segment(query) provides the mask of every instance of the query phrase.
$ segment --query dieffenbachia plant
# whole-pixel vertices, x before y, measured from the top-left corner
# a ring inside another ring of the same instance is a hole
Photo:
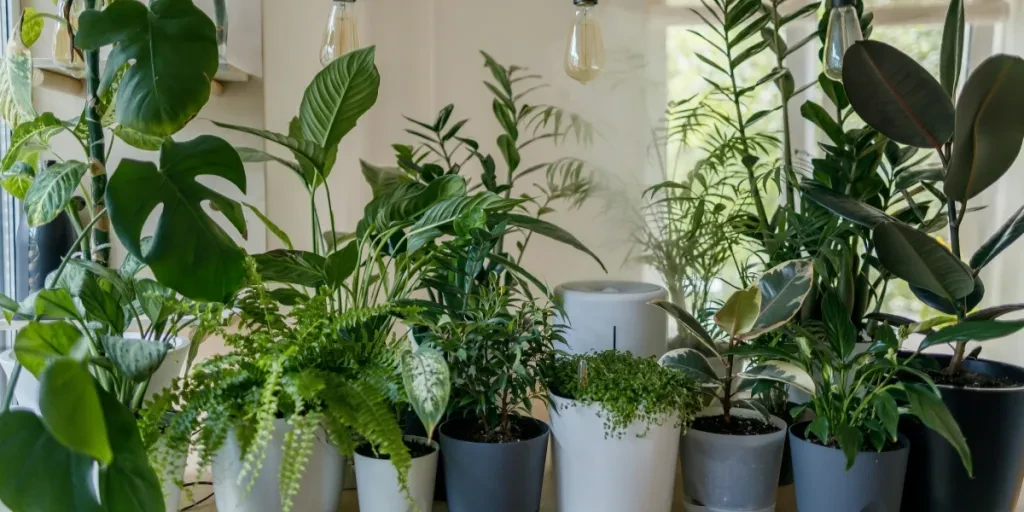
[[[993,185],[1014,165],[1024,140],[1024,99],[1017,88],[1024,86],[1024,58],[999,53],[981,62],[958,90],[964,51],[964,11],[962,0],[952,0],[950,4],[943,35],[939,80],[931,76],[917,61],[888,44],[872,40],[856,43],[846,53],[843,73],[846,92],[856,113],[879,134],[879,142],[891,141],[909,146],[934,150],[941,162],[941,171],[920,176],[920,184],[941,199],[949,229],[949,248],[922,230],[898,220],[888,212],[849,198],[821,196],[811,198],[847,219],[873,229],[872,242],[880,271],[907,281],[919,300],[953,318],[923,340],[921,350],[937,345],[954,344],[954,353],[944,373],[957,374],[967,354],[967,342],[1003,338],[1024,328],[1024,322],[998,320],[1003,315],[1024,309],[1022,304],[1000,306],[973,312],[986,294],[980,272],[1024,233],[1024,207],[1016,213],[964,263],[959,231],[972,201]]]
[[[794,260],[783,264],[763,274],[755,286],[735,292],[715,314],[715,323],[725,335],[725,339],[715,340],[692,315],[669,301],[656,301],[652,303],[665,311],[700,340],[723,370],[717,371],[701,350],[683,348],[666,353],[659,361],[664,366],[677,369],[700,383],[703,389],[721,404],[726,423],[731,422],[731,409],[736,406],[752,409],[760,413],[766,420],[769,416],[767,409],[755,399],[739,396],[743,389],[742,380],[771,380],[791,385],[811,393],[815,392],[813,380],[806,371],[788,362],[776,360],[766,360],[737,374],[736,364],[740,358],[735,353],[745,342],[783,327],[799,312],[814,283],[813,267],[810,261]]]

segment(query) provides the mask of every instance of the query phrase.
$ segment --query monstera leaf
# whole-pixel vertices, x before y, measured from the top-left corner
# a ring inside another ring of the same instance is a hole
[[[204,175],[224,178],[244,192],[246,188],[245,172],[238,154],[228,142],[213,136],[202,136],[181,144],[168,139],[161,151],[159,170],[152,162],[123,160],[110,180],[106,194],[107,207],[114,230],[130,254],[150,267],[158,281],[188,297],[199,300],[223,301],[240,288],[244,277],[244,253],[232,239],[203,208],[206,201],[224,216],[245,237],[246,229],[242,205],[199,183],[196,178]],[[143,225],[159,204],[163,206],[150,248],[144,254],[142,244]]]
[[[154,0],[148,9],[142,1],[115,2],[101,10],[87,10],[80,17],[80,27],[75,39],[76,46],[84,50],[99,50],[102,46],[112,45],[100,87],[101,93],[112,85],[120,68],[131,63],[119,84],[115,106],[117,122],[123,126],[149,135],[166,136],[177,132],[196,116],[209,99],[212,80],[218,69],[219,56],[215,24],[190,0]]]
[[[812,262],[805,260],[795,260],[783,264],[763,274],[758,283],[758,287],[761,291],[760,312],[752,329],[743,335],[743,339],[751,339],[776,329],[787,323],[801,308],[814,283],[814,275]]]

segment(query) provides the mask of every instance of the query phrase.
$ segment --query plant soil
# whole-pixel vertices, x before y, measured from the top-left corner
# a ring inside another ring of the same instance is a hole
[[[744,436],[770,434],[781,430],[776,426],[759,419],[751,418],[744,418],[733,416],[730,419],[730,423],[726,424],[724,415],[719,415],[715,416],[696,417],[691,428],[704,432],[719,434]]]
[[[403,442],[409,450],[413,459],[429,455],[435,451],[434,447],[427,444],[406,439]],[[369,443],[365,443],[356,448],[355,452],[361,455],[372,458],[382,460],[390,460],[390,456],[385,454],[376,454]]]
[[[1024,386],[1024,382],[1017,381],[1003,376],[995,376],[983,373],[971,372],[966,370],[962,370],[954,375],[948,375],[941,372],[929,372],[936,385],[944,385],[961,388],[992,389],[998,389],[1019,387]]]
[[[479,443],[498,444],[518,442],[533,439],[543,434],[544,431],[536,421],[530,418],[515,417],[510,421],[511,427],[508,432],[487,431],[478,420],[470,419],[455,420],[449,423],[444,430],[445,435],[458,440]]]

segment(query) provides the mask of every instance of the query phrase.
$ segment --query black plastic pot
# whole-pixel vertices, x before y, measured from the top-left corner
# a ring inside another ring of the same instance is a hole
[[[882,452],[860,452],[852,468],[846,470],[846,458],[840,450],[816,444],[805,440],[804,433],[809,422],[802,422],[791,427],[789,436],[791,444],[797,506],[798,510],[810,512],[899,512],[904,478],[907,471],[907,460],[911,445],[905,436],[900,436],[898,449]]]
[[[460,439],[460,433],[468,431],[466,420],[455,420],[447,422],[439,428],[441,449],[444,455],[445,465],[448,509],[452,512],[535,512],[539,510],[549,434],[550,430],[547,424],[536,419],[519,417],[515,420],[524,432],[535,432],[535,436],[526,440],[507,443],[481,443]]]
[[[1004,512],[1012,509],[1016,500],[1024,463],[1024,387],[998,389],[956,388],[940,385],[943,399],[967,441],[973,459],[974,479],[969,477],[957,453],[945,439],[911,418],[901,422],[900,429],[913,444],[904,494],[903,510],[937,512]],[[979,360],[967,360],[963,367],[969,371],[1024,381],[1024,368],[1002,363]],[[949,363],[949,356],[936,356],[942,365]]]
[[[73,250],[73,246],[77,237],[71,220],[65,212],[61,212],[52,222],[35,227],[22,226],[23,234],[19,234],[19,238],[23,238],[22,242],[26,244],[27,252],[20,271],[27,276],[27,289],[28,293],[40,290],[46,287],[46,279],[49,274],[58,268],[63,258]]]

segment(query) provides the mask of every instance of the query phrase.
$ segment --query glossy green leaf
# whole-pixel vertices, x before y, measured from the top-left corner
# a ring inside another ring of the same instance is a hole
[[[167,343],[138,339],[128,339],[116,336],[101,336],[101,342],[107,356],[118,370],[122,374],[138,383],[147,381],[159,367],[162,363],[169,349]]]
[[[975,279],[975,288],[967,297],[953,301],[923,288],[912,285],[909,287],[914,296],[930,307],[948,315],[956,315],[960,312],[965,313],[971,311],[980,304],[984,297],[986,288],[979,275]]]
[[[85,356],[88,349],[78,328],[68,323],[62,322],[31,322],[18,331],[15,339],[14,348],[15,356],[25,369],[38,378],[49,362],[62,357],[70,357],[79,359]]]
[[[81,319],[81,311],[78,304],[76,304],[69,290],[65,289],[43,289],[38,292],[32,302],[35,308],[35,314],[36,318]],[[68,273],[66,269],[64,273]]]
[[[852,321],[850,312],[843,300],[837,293],[830,290],[824,293],[822,304],[822,314],[828,342],[842,359],[847,359],[852,353],[858,340],[858,332]]]
[[[831,434],[829,423],[826,417],[822,416],[816,416],[810,423],[805,430],[806,434],[814,435],[822,443],[826,443],[830,442]],[[805,435],[806,438],[810,440],[809,436]]]
[[[1024,329],[1024,321],[979,320],[975,321],[958,323],[927,335],[920,345],[921,350],[925,349],[938,344],[969,341],[984,341],[1003,338]]]
[[[449,368],[442,353],[429,347],[419,347],[414,350],[405,352],[401,358],[402,379],[410,404],[422,423],[429,436],[444,414],[449,400],[451,385]]]
[[[304,172],[298,163],[273,155],[265,151],[258,149],[246,147],[235,147],[243,163],[255,163],[276,162],[288,168],[305,181],[305,177]]]
[[[165,512],[163,488],[159,479],[151,464],[140,434],[139,427],[132,412],[109,393],[100,390],[100,399],[107,427],[110,445],[114,454],[113,463],[99,469],[99,491],[105,512]]]
[[[343,137],[355,127],[358,119],[374,105],[377,99],[380,77],[374,64],[375,48],[371,46],[351,52],[331,62],[315,76],[303,95],[299,116],[302,139],[324,149],[325,158],[321,165],[322,177],[326,178],[333,166],[338,146]]]
[[[806,101],[800,108],[801,115],[806,119],[822,130],[835,144],[845,144],[846,137],[842,128],[823,107],[811,101]]]
[[[310,288],[317,288],[325,284],[327,278],[325,273],[326,261],[324,257],[310,252],[283,250],[274,250],[266,253],[253,256],[256,262],[259,273],[265,281],[270,282],[293,284]]]
[[[120,125],[149,135],[168,136],[177,132],[196,116],[209,99],[212,80],[218,70],[219,56],[214,23],[189,0],[154,0],[148,8],[142,2],[115,2],[100,10],[87,10],[81,14],[75,44],[83,50],[97,50],[105,46],[111,46],[100,87],[100,92],[110,88],[122,65],[129,64],[118,86],[115,108],[117,121]]]
[[[24,161],[34,167],[36,162],[27,161],[33,159],[32,155],[37,155],[41,151],[48,148],[51,138],[67,128],[64,122],[57,118],[51,113],[47,112],[24,122],[14,127],[8,152],[3,157],[1,167],[6,170],[11,168],[17,161]]]
[[[955,93],[961,69],[963,53],[965,42],[965,14],[963,0],[951,0],[947,12],[944,25],[940,54],[940,80],[943,88],[951,98]]]
[[[979,270],[983,268],[1007,248],[1011,246],[1024,232],[1024,207],[1022,207],[987,240],[975,253],[971,258],[970,265],[974,270]]]
[[[0,415],[0,459],[19,463],[0,464],[0,500],[12,510],[39,512],[99,512],[103,509],[97,501],[93,489],[94,461],[85,455],[72,451],[55,439],[35,414],[27,411],[12,411]]]
[[[955,117],[954,108],[950,97],[924,67],[914,59],[888,44],[877,41],[865,40],[853,44],[844,55],[843,83],[851,105],[860,117],[870,126],[897,143],[924,148],[938,148],[953,136]]]
[[[127,127],[119,125],[113,129],[114,135],[129,145],[137,149],[148,151],[156,151],[160,150],[167,137],[150,135]]]
[[[749,331],[756,323],[761,308],[761,292],[756,286],[748,289],[734,292],[714,316],[715,323],[731,337],[736,337]]]
[[[98,322],[103,326],[103,330],[108,330],[114,332],[122,332],[125,327],[125,311],[117,295],[102,286],[94,275],[86,275],[82,281],[82,285],[78,293],[77,298],[81,303],[85,313],[85,318],[92,322]]]
[[[719,382],[719,377],[703,354],[696,350],[686,348],[673,350],[663,355],[659,360],[659,364],[664,367],[682,372],[690,378],[699,383],[715,383]]]
[[[1019,93],[1024,84],[1024,58],[1006,55],[997,55],[983,61],[969,77],[960,96],[956,111],[956,130],[944,184],[944,192],[951,199],[962,202],[975,197],[997,181],[1001,176],[1007,172],[1018,156],[1024,139],[1024,116],[1019,115],[1024,109],[1024,96]]]
[[[373,197],[377,197],[391,189],[394,185],[414,181],[407,173],[396,167],[379,167],[360,159],[361,170],[365,180],[370,185]]]
[[[135,296],[141,311],[153,326],[161,327],[170,315],[174,313],[176,308],[171,302],[175,295],[173,291],[154,280],[143,278],[134,281]]]
[[[295,249],[288,234],[265,215],[256,206],[243,202],[242,204],[252,212],[263,223],[266,228],[285,244],[286,248],[290,250]]]
[[[840,194],[818,183],[810,182],[801,186],[803,196],[820,205],[843,218],[865,227],[872,228],[884,222],[895,221],[892,217],[880,210],[865,203]]]
[[[699,321],[681,307],[669,301],[663,300],[657,300],[650,303],[652,305],[658,307],[667,313],[672,318],[678,322],[681,327],[686,329],[707,347],[717,354],[718,350],[712,337],[706,330]]]
[[[246,226],[241,204],[196,181],[199,176],[217,176],[233,184],[244,193],[246,188],[245,171],[236,151],[225,140],[206,135],[181,144],[168,139],[161,150],[159,170],[155,163],[124,159],[110,180],[106,193],[106,203],[113,228],[129,253],[137,259],[146,263],[159,281],[189,298],[199,300],[224,301],[242,286],[244,275],[244,252],[204,208],[206,203],[226,217],[235,229],[245,236]],[[142,231],[147,219],[158,206],[162,205],[152,245],[146,253],[141,250]]]
[[[33,64],[31,52],[22,43],[16,30],[8,43],[6,51],[0,64],[0,118],[7,123],[8,127],[16,126],[36,118],[36,112],[33,106],[32,98],[33,78]]]
[[[873,406],[876,416],[884,427],[890,439],[894,441],[898,438],[898,434],[899,410],[896,402],[890,394],[883,392],[875,395]]]
[[[578,239],[573,235],[564,229],[546,221],[525,215],[517,214],[508,214],[503,217],[508,220],[510,224],[562,243],[570,246],[578,250],[587,254],[597,262],[606,273],[607,269],[599,257]]]
[[[904,383],[900,385],[905,392],[910,405],[910,412],[919,418],[926,426],[942,436],[956,449],[968,474],[973,477],[973,465],[970,451],[959,427],[947,408],[941,397],[928,387],[920,384]]]
[[[863,436],[859,429],[851,425],[840,425],[834,429],[834,434],[837,442],[846,459],[846,465],[845,469],[848,470],[854,466],[857,457],[863,445]]]
[[[878,256],[882,266],[896,276],[910,283],[952,300],[963,298],[970,294],[975,288],[973,276],[971,270],[947,249],[932,237],[918,230],[900,223],[888,222],[874,228],[873,238]]]
[[[44,23],[44,18],[34,9],[26,6],[23,10],[20,31],[20,36],[22,44],[27,47],[32,47],[42,34]]]
[[[739,376],[746,379],[767,380],[784,383],[790,385],[806,392],[814,396],[816,388],[813,378],[805,370],[794,364],[783,361],[768,361],[756,365],[741,372]]]
[[[107,434],[106,424],[93,378],[85,364],[72,358],[57,358],[48,363],[40,375],[40,395],[39,408],[45,425],[57,440],[73,450],[91,457],[103,464],[110,464],[113,456]]]
[[[990,307],[968,314],[964,321],[973,321],[994,320],[1008,314],[1024,310],[1024,304],[1017,303],[1019,304],[1013,304]]]
[[[789,322],[801,309],[805,299],[814,285],[814,278],[813,264],[807,260],[794,260],[782,264],[764,273],[760,278],[757,285],[761,292],[760,310],[756,322],[751,330],[743,334],[743,339],[750,339],[774,330]]]
[[[359,246],[357,242],[353,240],[342,248],[333,252],[326,258],[325,269],[326,281],[328,285],[335,289],[340,288],[344,283],[353,273],[359,264]]]
[[[441,200],[427,208],[410,229],[408,236],[408,249],[410,253],[414,253],[431,241],[442,235],[441,227],[448,227],[462,216],[465,212],[477,209],[484,211],[506,211],[521,203],[521,201],[507,199],[488,191],[483,191],[470,196],[461,195]]]
[[[37,173],[34,180],[25,197],[25,205],[26,219],[30,227],[36,227],[53,221],[68,205],[87,170],[87,165],[81,162],[73,161],[66,161],[49,166]]]
[[[504,134],[498,137],[497,142],[499,148],[511,172],[518,168],[521,160],[520,154],[514,140],[506,134]]]
[[[299,161],[299,168],[298,173],[308,187],[320,181],[317,176],[324,163],[325,155],[323,150],[316,145],[302,139],[298,131],[293,135],[287,135],[267,130],[259,129],[213,121],[213,124],[219,127],[260,137],[266,140],[280,145],[290,150]],[[288,161],[273,159],[284,163]]]
[[[20,201],[24,200],[34,180],[34,170],[30,165],[24,162],[17,162],[8,170],[0,173],[0,184],[6,192]]]

